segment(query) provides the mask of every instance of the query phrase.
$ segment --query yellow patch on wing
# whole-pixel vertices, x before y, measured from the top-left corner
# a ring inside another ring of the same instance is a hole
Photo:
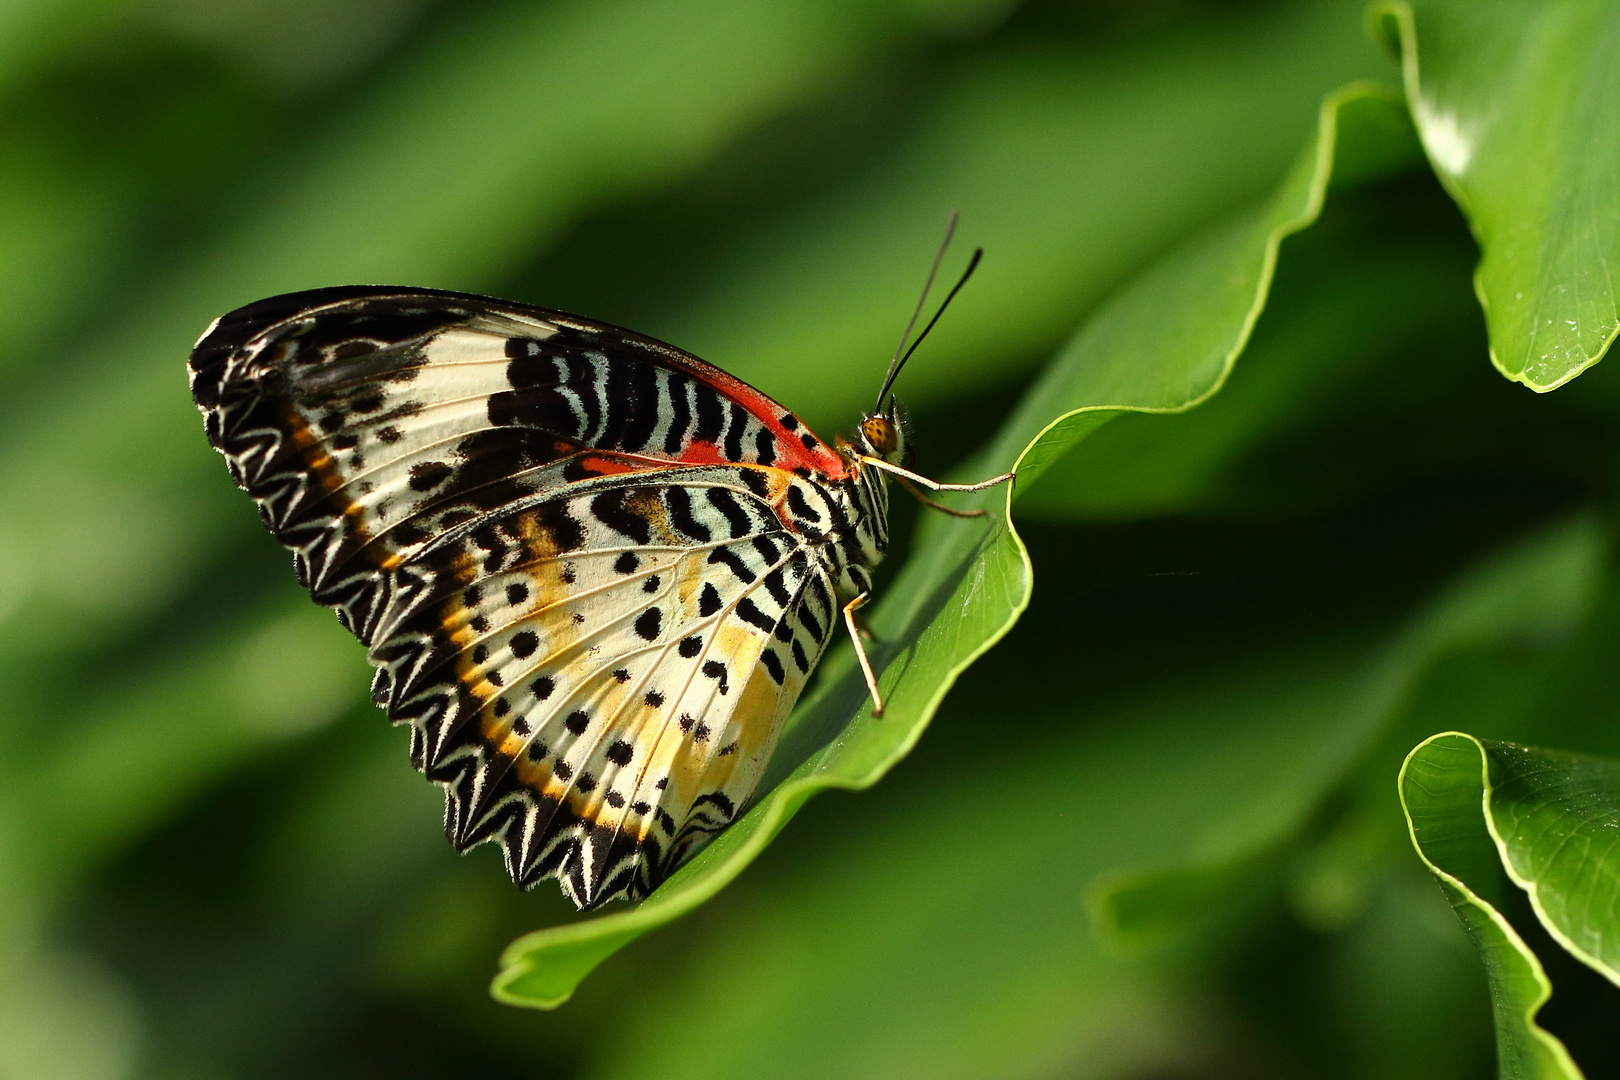
[[[347,482],[340,472],[336,461],[327,450],[323,439],[312,430],[298,411],[289,403],[282,412],[288,434],[302,453],[305,465],[329,497],[342,489]],[[341,514],[350,520],[350,527],[363,544],[362,550],[371,551],[369,531],[364,527],[365,507],[352,499],[342,498]],[[373,554],[372,559],[384,570],[394,569],[404,557],[396,553],[378,561]]]
[[[765,466],[744,466],[764,479],[767,492],[765,498],[775,507],[779,507],[796,476],[792,473],[782,469]]]

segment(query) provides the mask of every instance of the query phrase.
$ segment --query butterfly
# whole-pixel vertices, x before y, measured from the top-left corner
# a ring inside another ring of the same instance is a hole
[[[190,387],[210,441],[273,535],[292,552],[297,580],[369,649],[375,702],[409,730],[411,764],[446,790],[445,832],[457,851],[496,841],[519,887],[553,877],[579,909],[646,896],[743,809],[813,668],[843,622],[880,715],[883,702],[854,618],[888,545],[888,477],[941,510],[923,491],[989,487],[938,484],[906,469],[908,443],[890,387],[911,351],[896,350],[873,410],[862,417],[853,439],[826,444],[789,410],[715,366],[648,336],[559,311],[438,289],[355,286],[317,289],[262,299],[216,319],[189,357]],[[978,252],[940,312],[978,264]]]

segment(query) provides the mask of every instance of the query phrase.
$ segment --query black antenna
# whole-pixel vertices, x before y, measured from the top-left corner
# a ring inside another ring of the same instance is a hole
[[[904,365],[933,328],[951,302],[973,273],[982,258],[983,248],[976,248],[966,268],[928,324],[897,363],[892,364],[878,396],[878,410],[881,411],[883,398],[888,392]]]
[[[958,219],[958,211],[953,209],[949,215],[946,231],[932,264],[923,289],[913,313],[903,333],[882,383],[884,388],[878,396],[876,411],[881,411],[883,397],[903,362],[902,355],[906,348],[907,341],[919,318],[940,266],[953,237]]]

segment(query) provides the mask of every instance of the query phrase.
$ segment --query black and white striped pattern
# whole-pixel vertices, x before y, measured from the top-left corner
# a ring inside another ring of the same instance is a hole
[[[411,727],[413,764],[447,789],[446,832],[459,850],[490,839],[502,843],[512,878],[526,887],[553,875],[580,907],[646,894],[742,810],[806,681],[839,625],[841,602],[865,590],[888,541],[883,476],[829,449],[780,406],[714,368],[656,341],[559,313],[454,294],[409,290],[340,289],[269,299],[221,318],[192,353],[192,388],[209,436],[275,536],[292,549],[300,580],[364,642],[378,671],[373,695],[395,721]]]

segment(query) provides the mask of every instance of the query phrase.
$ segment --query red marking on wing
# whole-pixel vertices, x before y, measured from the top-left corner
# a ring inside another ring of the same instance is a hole
[[[643,472],[668,467],[664,461],[601,451],[587,450],[582,453],[577,465],[580,471],[592,476],[614,475],[633,472]]]
[[[730,463],[719,447],[712,442],[692,440],[678,457],[685,464],[703,465],[726,464]]]
[[[725,371],[689,354],[674,356],[671,366],[683,368],[691,375],[737,403],[768,429],[776,441],[778,460],[772,464],[780,468],[804,467],[833,479],[847,478],[847,468],[843,458],[824,443],[796,416],[797,431],[790,431],[781,423],[781,417],[791,413],[767,395]],[[694,441],[681,456],[681,460],[693,464],[720,464],[729,463],[716,445]],[[806,445],[801,437],[807,435],[815,443],[813,448]]]
[[[772,433],[777,457],[773,467],[808,470],[832,479],[848,478],[845,460],[795,417],[793,431],[783,425],[782,418],[793,414],[759,390],[691,353],[634,331],[552,309],[466,293],[404,287],[338,287],[268,298],[223,317],[198,345],[221,338],[193,356],[194,371],[217,368],[223,351],[290,320],[371,305],[444,315],[442,328],[457,325],[469,316],[500,312],[561,327],[571,327],[601,336],[603,345],[611,352],[628,352],[636,362],[649,362],[683,372],[736,403]],[[692,443],[675,459],[684,464],[732,464],[716,446]],[[424,322],[422,333],[435,328]],[[211,384],[205,380],[201,385],[208,392]]]

